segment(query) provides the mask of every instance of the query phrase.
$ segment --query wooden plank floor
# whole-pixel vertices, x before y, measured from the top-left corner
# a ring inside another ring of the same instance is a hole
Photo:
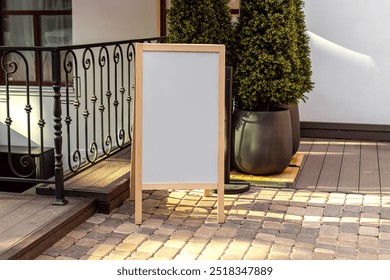
[[[81,198],[67,198],[68,202],[65,206],[56,206],[52,205],[54,198],[46,196],[28,195],[17,193],[8,193],[0,192],[0,259],[33,259],[72,230],[91,216],[96,212],[96,206],[93,199]]]
[[[295,186],[296,189],[304,189],[334,192],[359,193],[366,194],[375,193],[390,194],[390,142],[360,141],[333,139],[316,139],[302,138],[299,152],[305,155],[297,182]]]
[[[64,188],[65,197],[90,197],[96,199],[98,212],[107,214],[120,205],[129,197],[130,165],[130,147],[127,147],[102,161],[92,166],[73,177],[65,181]],[[54,183],[49,185],[41,185],[36,188],[36,193],[43,195],[54,195],[55,191]]]

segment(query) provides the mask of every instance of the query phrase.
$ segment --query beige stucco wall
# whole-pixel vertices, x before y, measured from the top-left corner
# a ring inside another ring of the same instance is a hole
[[[73,36],[73,44],[95,43],[100,42],[123,40],[159,36],[159,0],[79,0],[72,0]]]

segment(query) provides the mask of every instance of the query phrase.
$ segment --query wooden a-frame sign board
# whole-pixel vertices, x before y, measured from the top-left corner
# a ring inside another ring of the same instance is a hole
[[[136,82],[135,86],[133,139],[130,198],[135,200],[135,224],[142,224],[142,190],[175,189],[203,189],[206,196],[210,189],[217,189],[217,222],[221,224],[224,220],[224,123],[225,47],[221,45],[167,44],[140,44],[136,44]]]

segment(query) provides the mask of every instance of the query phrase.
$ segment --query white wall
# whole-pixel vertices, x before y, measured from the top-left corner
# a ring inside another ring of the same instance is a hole
[[[313,92],[308,94],[309,100],[305,103],[300,104],[300,116],[302,121],[328,122],[374,124],[390,124],[390,8],[390,0],[306,0],[305,12],[307,25],[311,41],[313,73],[313,78],[315,85]]]
[[[158,15],[159,5],[157,0],[72,0],[72,7],[73,29],[73,44],[93,43],[111,41],[124,40],[159,36],[159,30],[158,26],[159,20]]]

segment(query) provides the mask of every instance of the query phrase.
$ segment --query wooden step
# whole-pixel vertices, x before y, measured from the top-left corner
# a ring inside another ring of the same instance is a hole
[[[84,222],[96,212],[96,204],[94,200],[89,198],[68,198],[68,203],[63,206],[52,205],[53,197],[43,196],[18,195],[2,197],[0,201],[0,209],[4,212],[1,217],[0,222],[0,260],[7,260],[26,259],[30,260],[34,259],[40,255],[47,249],[79,225]],[[18,204],[17,208],[11,206]]]
[[[122,204],[125,200],[129,198],[130,170],[130,149],[125,149],[102,161],[65,181],[64,188],[65,197],[87,197],[96,199],[97,207],[98,212],[107,214]],[[51,185],[41,185],[36,187],[36,193],[42,195],[53,195],[55,192],[55,187],[52,183]]]

